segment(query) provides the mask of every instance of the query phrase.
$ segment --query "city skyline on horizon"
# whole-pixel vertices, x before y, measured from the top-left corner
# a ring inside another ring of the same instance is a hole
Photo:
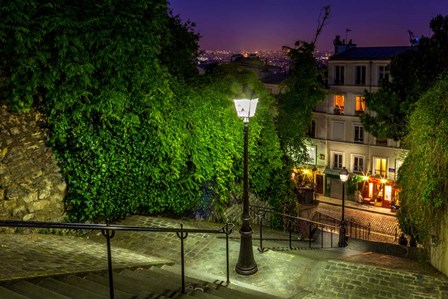
[[[203,0],[168,0],[170,7],[175,15],[179,15],[183,21],[189,20],[197,24],[195,31],[201,35],[200,44],[200,50],[221,50],[254,52],[259,51],[280,51],[283,45],[293,47],[296,40],[312,41],[317,28],[318,19],[322,9],[326,5],[331,5],[331,14],[318,40],[316,49],[320,51],[330,51],[334,49],[333,44],[334,39],[338,34],[342,40],[351,40],[360,47],[379,46],[401,46],[410,45],[408,29],[418,37],[431,35],[429,24],[432,18],[439,14],[448,16],[448,1],[442,0],[399,0],[395,1],[379,0],[372,2],[364,2],[352,0],[313,1],[277,0],[247,0],[243,2],[232,0],[223,1]]]

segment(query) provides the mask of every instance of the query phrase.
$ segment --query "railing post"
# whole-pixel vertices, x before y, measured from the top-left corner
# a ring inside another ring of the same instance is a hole
[[[369,222],[368,229],[368,238],[366,239],[370,240],[370,236],[371,226]]]
[[[324,237],[324,228],[322,223],[321,226],[321,248],[325,247],[324,246],[324,239],[323,241]]]
[[[183,224],[181,224],[181,231],[176,233],[179,238],[180,238],[181,242],[181,266],[182,292],[183,294],[187,293],[185,291],[185,268],[184,249],[184,239],[187,238],[188,234],[188,232],[184,233],[183,230]]]
[[[289,235],[289,247],[292,251],[292,229],[291,218],[288,217],[288,221]]]
[[[110,239],[114,237],[115,233],[115,231],[111,231],[107,229],[103,229],[105,230],[102,230],[102,234],[106,239],[107,248],[108,264],[109,287],[110,295],[110,299],[114,299],[114,287],[113,280],[112,261],[111,248]]]
[[[330,246],[332,249],[333,245],[333,226],[330,231],[331,240],[330,241]]]
[[[311,238],[312,236],[311,237],[312,230],[311,225],[313,224],[309,223],[309,248],[311,248]]]
[[[229,264],[229,235],[230,233],[228,229],[228,223],[226,223],[226,232],[225,230],[226,236],[226,263],[227,279],[227,283],[228,285],[230,281],[229,277],[230,275]]]
[[[262,253],[266,251],[267,251],[263,246],[262,242],[263,236],[262,232],[263,230],[263,220],[264,212],[260,210],[259,213],[259,228],[260,234],[259,232],[260,243],[260,247],[258,249],[259,252]]]

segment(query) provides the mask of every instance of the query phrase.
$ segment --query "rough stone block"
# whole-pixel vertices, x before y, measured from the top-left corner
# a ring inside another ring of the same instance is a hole
[[[38,193],[36,192],[30,192],[30,193],[22,197],[22,200],[26,203],[31,203],[31,202],[39,200],[38,199]]]
[[[39,211],[43,210],[49,206],[49,201],[47,200],[38,200],[40,201],[33,202],[29,207],[29,211],[32,212]]]

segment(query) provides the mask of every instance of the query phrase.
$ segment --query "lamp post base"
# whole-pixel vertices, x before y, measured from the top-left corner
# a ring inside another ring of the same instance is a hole
[[[240,247],[239,258],[237,263],[235,267],[235,271],[239,274],[244,275],[251,275],[257,272],[258,268],[256,263],[254,259],[252,243],[252,236],[253,230],[248,231],[244,231],[240,230],[241,239],[240,243]]]

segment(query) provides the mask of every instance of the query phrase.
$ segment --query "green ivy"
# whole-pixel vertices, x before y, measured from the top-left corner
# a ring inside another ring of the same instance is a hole
[[[5,99],[10,107],[22,112],[43,107],[48,117],[51,134],[49,143],[55,150],[68,185],[65,203],[70,221],[110,221],[136,213],[189,213],[201,207],[205,192],[209,195],[210,204],[217,214],[224,209],[232,195],[240,193],[242,184],[243,124],[234,111],[233,98],[244,96],[241,91],[252,89],[260,99],[257,113],[250,125],[250,174],[251,190],[263,198],[275,202],[285,186],[281,176],[283,165],[279,142],[275,127],[274,100],[254,75],[240,70],[221,68],[217,73],[198,78],[192,68],[192,58],[197,51],[197,36],[192,30],[192,24],[183,24],[169,13],[165,1],[59,1],[55,4],[37,0],[26,1],[9,1],[1,10],[0,23],[1,56],[9,58],[4,65],[10,75],[5,91]],[[189,45],[179,51],[184,41]]]
[[[417,241],[423,242],[427,241],[430,235],[439,233],[442,217],[447,210],[447,203],[446,195],[448,191],[448,155],[446,149],[448,145],[447,137],[448,131],[448,80],[445,76],[439,81],[417,101],[415,109],[409,118],[409,134],[405,137],[404,141],[409,149],[409,153],[399,171],[398,181],[402,189],[400,196],[401,209],[398,214],[400,226],[405,233],[415,237]]]

